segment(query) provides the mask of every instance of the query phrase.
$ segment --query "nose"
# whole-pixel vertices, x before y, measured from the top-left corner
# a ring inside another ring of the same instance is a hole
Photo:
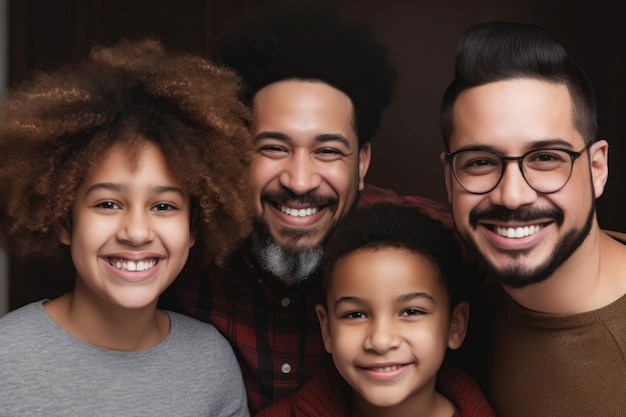
[[[152,241],[154,237],[149,214],[140,208],[133,208],[124,213],[117,235],[118,240],[134,246],[140,246],[148,242]]]
[[[383,354],[398,347],[400,343],[400,338],[389,320],[377,319],[372,319],[367,336],[364,342],[364,346],[365,350],[378,353],[379,354]]]
[[[314,158],[315,157],[305,150],[297,150],[286,162],[284,167],[279,177],[281,185],[287,188],[297,195],[303,195],[319,187],[322,181],[322,177],[319,171],[319,167]]]
[[[513,210],[525,205],[531,204],[537,199],[537,192],[528,184],[523,175],[519,165],[516,161],[509,161],[505,164],[502,177],[498,185],[490,194],[490,198],[493,204],[503,206]]]

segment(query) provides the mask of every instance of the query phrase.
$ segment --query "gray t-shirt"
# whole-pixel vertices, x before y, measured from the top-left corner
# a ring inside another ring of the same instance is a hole
[[[168,312],[171,319],[171,330],[165,340],[155,347],[137,352],[123,352],[107,350],[84,343],[61,329],[45,312],[42,302],[27,305],[0,318],[0,416],[206,416],[249,416],[245,391],[239,366],[228,342],[213,326],[179,314]]]

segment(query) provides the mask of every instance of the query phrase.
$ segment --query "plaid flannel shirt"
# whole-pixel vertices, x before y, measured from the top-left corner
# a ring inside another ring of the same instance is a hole
[[[160,301],[160,307],[180,312],[212,324],[231,342],[240,363],[247,391],[249,407],[253,415],[260,410],[277,401],[290,397],[330,359],[324,348],[314,307],[320,300],[320,277],[311,277],[305,282],[289,286],[284,285],[258,267],[248,249],[247,244],[234,254],[231,264],[225,268],[212,267],[204,272],[188,265]],[[381,202],[401,203],[421,207],[433,217],[452,227],[452,220],[448,208],[431,200],[419,197],[400,197],[395,192],[366,184],[359,197],[358,206],[366,206]]]

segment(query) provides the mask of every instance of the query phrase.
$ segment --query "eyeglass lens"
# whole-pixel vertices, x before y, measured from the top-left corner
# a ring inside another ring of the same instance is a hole
[[[493,152],[478,150],[469,150],[460,152],[454,155],[452,162],[453,171],[458,181],[467,191],[475,193],[487,193],[496,187],[500,181],[504,171],[506,160],[517,161],[524,177],[529,185],[538,192],[548,193],[557,191],[567,183],[571,174],[573,159],[570,153],[564,150],[554,149],[543,149],[529,152],[521,157],[503,157]]]

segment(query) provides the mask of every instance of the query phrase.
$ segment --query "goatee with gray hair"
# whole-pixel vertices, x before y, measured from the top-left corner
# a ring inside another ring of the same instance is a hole
[[[287,285],[291,285],[304,281],[316,273],[321,263],[323,252],[322,246],[318,245],[306,248],[293,248],[280,245],[276,243],[262,223],[257,222],[251,236],[251,248],[254,255],[261,268],[275,276],[279,280]]]

